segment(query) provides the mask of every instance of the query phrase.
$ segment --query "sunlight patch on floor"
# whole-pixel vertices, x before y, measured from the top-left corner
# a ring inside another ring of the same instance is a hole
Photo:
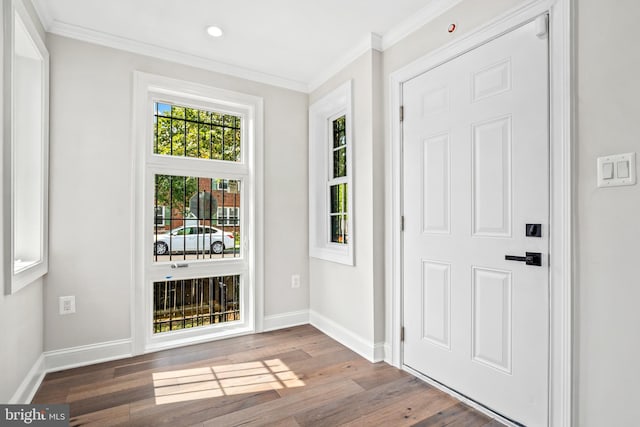
[[[302,387],[306,384],[279,359],[223,365],[199,368],[153,373],[153,379],[156,403],[158,405],[194,400],[288,388]]]

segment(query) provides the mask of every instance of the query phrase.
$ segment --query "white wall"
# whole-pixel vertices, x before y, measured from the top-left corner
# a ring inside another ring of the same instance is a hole
[[[640,5],[636,0],[620,0],[612,2],[593,0],[575,1],[576,33],[577,96],[576,191],[576,281],[575,285],[576,333],[577,416],[576,426],[630,426],[639,424],[640,382],[640,272],[638,268],[640,257],[640,185],[602,189],[596,188],[596,157],[609,154],[633,152],[640,157],[640,77],[640,52],[638,48]]]
[[[310,265],[311,292],[310,299],[311,321],[322,329],[344,342],[358,345],[357,349],[367,357],[374,358],[374,346],[384,341],[383,284],[384,253],[383,240],[384,229],[383,202],[384,198],[382,154],[383,150],[379,104],[381,88],[380,76],[381,52],[371,50],[361,56],[310,94],[310,105],[346,81],[352,80],[353,125],[352,152],[353,176],[352,182],[354,206],[352,206],[355,265],[349,266],[311,258]]]
[[[2,283],[0,299],[0,403],[7,403],[12,399],[25,379],[29,380],[27,375],[43,352],[43,288],[41,278],[12,295],[4,295],[5,283]],[[44,37],[44,33],[30,4],[26,3],[27,8],[40,34]],[[9,239],[8,231],[0,230],[0,240]],[[3,263],[0,263],[0,277],[4,278]],[[8,254],[0,253],[0,259],[4,259]],[[0,85],[0,92],[4,89]],[[0,217],[0,224],[4,221]],[[0,43],[0,48],[4,43]]]
[[[163,75],[263,97],[265,117],[265,316],[308,309],[307,206],[307,95],[211,72],[61,37],[49,35],[48,42],[51,58],[50,266],[45,286],[45,350],[55,350],[130,338],[130,313],[132,255],[130,226],[132,213],[131,192],[132,160],[131,131],[132,72],[136,70]],[[58,316],[58,296],[76,295],[76,314]],[[291,290],[290,277],[294,272],[301,275],[302,287]]]

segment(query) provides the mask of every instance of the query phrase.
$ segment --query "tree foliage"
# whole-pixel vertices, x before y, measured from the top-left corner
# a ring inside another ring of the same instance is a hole
[[[157,103],[155,120],[154,135],[154,150],[155,154],[230,161],[239,161],[241,152],[241,117],[213,112],[209,112],[186,107],[174,106]]]

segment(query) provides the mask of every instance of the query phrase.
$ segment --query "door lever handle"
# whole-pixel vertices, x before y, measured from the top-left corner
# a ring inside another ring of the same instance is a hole
[[[525,252],[525,256],[521,256],[505,255],[505,260],[514,261],[525,262],[526,265],[541,266],[542,264],[542,253]]]

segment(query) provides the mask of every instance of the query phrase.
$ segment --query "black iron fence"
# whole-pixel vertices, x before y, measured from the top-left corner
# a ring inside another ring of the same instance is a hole
[[[240,275],[223,276],[154,282],[154,313],[153,332],[157,333],[240,320]]]

